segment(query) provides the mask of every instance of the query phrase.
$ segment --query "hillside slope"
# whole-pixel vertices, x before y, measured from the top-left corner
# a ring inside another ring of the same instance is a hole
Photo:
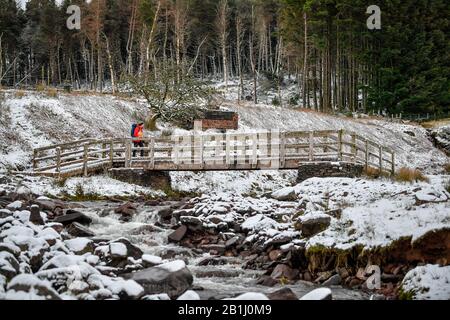
[[[0,100],[0,169],[21,169],[29,166],[33,148],[44,146],[53,143],[89,137],[128,136],[130,124],[138,118],[142,118],[146,111],[145,103],[137,100],[127,100],[108,95],[73,95],[61,94],[56,98],[51,98],[39,93],[29,92],[19,95],[14,91],[5,91]],[[444,153],[433,146],[425,129],[414,125],[399,124],[373,119],[356,120],[331,116],[318,113],[260,105],[245,104],[238,106],[233,103],[226,103],[224,107],[238,112],[241,119],[240,131],[261,129],[300,130],[317,130],[344,129],[356,132],[378,143],[383,144],[395,150],[399,168],[405,166],[421,168],[428,173],[439,173],[448,159]]]

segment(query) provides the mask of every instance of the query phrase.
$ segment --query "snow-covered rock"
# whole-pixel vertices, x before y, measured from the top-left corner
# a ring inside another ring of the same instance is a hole
[[[271,194],[271,197],[277,200],[282,201],[294,201],[298,198],[297,197],[296,189],[292,187],[289,187],[279,190],[276,191]]]
[[[246,300],[250,301],[251,300],[260,301],[269,300],[269,298],[265,295],[261,293],[252,292],[248,292],[240,295],[234,298],[224,300]]]
[[[241,226],[243,230],[250,231],[258,231],[271,228],[276,228],[279,224],[274,220],[263,215],[263,214],[259,214],[257,215],[247,219]]]
[[[408,272],[402,282],[401,288],[404,293],[410,295],[413,299],[422,300],[450,300],[450,266],[427,265],[425,266],[420,266]]]
[[[138,271],[134,273],[130,274],[130,278],[140,284],[144,289],[146,295],[149,295],[165,293],[174,298],[179,296],[189,289],[193,282],[193,276],[183,261],[180,260],[166,263],[153,267]]]
[[[150,266],[160,265],[163,261],[164,260],[160,257],[152,255],[151,255],[146,254],[142,255],[142,261],[146,264]]]
[[[188,290],[177,299],[177,300],[186,301],[193,301],[200,300],[200,296],[194,291],[190,290]]]
[[[300,298],[300,300],[332,300],[332,291],[328,288],[320,288],[312,291]]]
[[[33,275],[27,274],[22,274],[17,276],[8,283],[5,299],[10,300],[59,300],[61,299],[57,292],[53,289],[50,282],[40,279]]]
[[[74,239],[68,240],[64,241],[64,242],[68,249],[78,255],[82,255],[88,252],[92,252],[93,248],[93,241],[89,239],[85,238],[76,238]]]
[[[125,244],[118,242],[114,242],[116,243],[110,243],[109,246],[109,251],[111,255],[112,258],[126,258],[127,256],[127,248]]]

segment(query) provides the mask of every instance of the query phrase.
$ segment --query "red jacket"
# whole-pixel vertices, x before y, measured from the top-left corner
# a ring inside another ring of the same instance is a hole
[[[142,142],[142,140],[137,138],[142,138],[144,135],[144,131],[143,133],[144,127],[143,125],[137,125],[134,132],[134,136],[133,141],[136,142]]]

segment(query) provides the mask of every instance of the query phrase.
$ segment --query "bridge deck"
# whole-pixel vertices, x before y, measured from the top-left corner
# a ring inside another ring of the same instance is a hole
[[[143,138],[144,147],[135,147],[131,138],[88,139],[45,147],[34,150],[33,165],[33,174],[48,176],[70,176],[87,175],[92,172],[114,168],[129,168],[159,171],[215,171],[238,170],[278,170],[297,169],[301,163],[328,161],[329,162],[346,161],[362,164],[367,168],[371,167],[392,175],[395,170],[395,157],[392,151],[371,141],[365,139],[354,133],[342,130],[338,131],[286,132],[269,131],[265,132],[219,134],[192,134],[184,136],[160,137]]]

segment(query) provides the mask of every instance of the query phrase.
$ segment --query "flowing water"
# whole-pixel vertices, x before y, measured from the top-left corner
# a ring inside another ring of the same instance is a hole
[[[185,260],[194,276],[194,289],[202,299],[219,299],[247,292],[255,292],[270,293],[282,287],[278,286],[270,288],[256,284],[256,281],[265,271],[248,270],[241,268],[242,260],[238,258],[221,258],[225,263],[217,266],[198,266],[199,261],[211,256],[207,254],[196,254],[192,250],[167,242],[167,236],[174,230],[157,226],[158,216],[158,210],[164,207],[145,207],[128,222],[120,222],[120,215],[113,213],[113,209],[118,207],[118,203],[106,202],[80,202],[81,211],[93,219],[90,229],[95,232],[97,238],[109,240],[125,237],[142,249],[145,253]],[[351,290],[337,286],[331,288],[333,293],[333,299],[340,300],[364,300],[369,299],[369,295],[361,291]],[[299,298],[317,287],[310,283],[301,281],[293,285],[288,285]]]

